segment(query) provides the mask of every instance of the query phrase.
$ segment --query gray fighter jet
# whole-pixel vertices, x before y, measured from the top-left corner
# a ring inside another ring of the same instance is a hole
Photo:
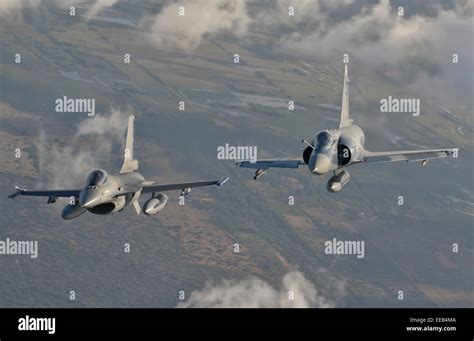
[[[151,194],[151,198],[146,201],[143,207],[144,215],[154,215],[161,211],[167,203],[168,197],[161,192],[176,190],[181,190],[181,195],[185,196],[191,192],[191,188],[204,186],[215,185],[221,186],[228,181],[229,177],[217,180],[168,184],[164,184],[153,181],[147,181],[138,171],[138,161],[133,158],[134,116],[129,116],[124,161],[119,174],[112,175],[101,169],[94,170],[89,174],[85,188],[79,189],[29,191],[24,188],[15,187],[16,191],[8,197],[14,198],[20,195],[27,196],[41,196],[48,197],[47,203],[53,203],[60,197],[70,198],[70,203],[62,210],[62,218],[68,220],[76,218],[87,211],[95,214],[104,215],[122,211],[127,205],[132,204],[137,214],[142,211],[138,200],[142,194]]]
[[[350,175],[346,169],[349,166],[362,163],[372,164],[399,161],[405,161],[409,162],[420,161],[424,167],[430,159],[446,157],[458,152],[456,148],[398,151],[372,152],[364,149],[365,135],[362,129],[354,124],[349,114],[348,73],[347,65],[345,65],[344,80],[341,111],[339,129],[329,129],[319,132],[311,142],[301,140],[308,146],[304,149],[302,158],[288,159],[273,159],[245,161],[240,161],[236,163],[239,167],[256,169],[254,179],[256,180],[270,168],[284,168],[297,169],[301,165],[307,165],[311,173],[322,177],[329,172],[333,173],[327,184],[327,190],[333,193],[338,192],[350,181]]]

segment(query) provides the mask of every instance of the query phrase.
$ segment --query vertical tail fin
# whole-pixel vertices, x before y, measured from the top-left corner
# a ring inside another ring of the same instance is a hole
[[[350,81],[348,75],[348,68],[346,63],[345,67],[344,78],[343,89],[342,100],[341,111],[340,124],[339,128],[345,127],[351,125],[353,121],[350,117],[349,110],[349,101],[348,84]]]
[[[124,153],[124,162],[120,171],[120,173],[132,172],[138,169],[138,161],[133,158],[134,140],[134,120],[135,116],[130,114],[128,121],[128,125],[126,141],[126,145]]]

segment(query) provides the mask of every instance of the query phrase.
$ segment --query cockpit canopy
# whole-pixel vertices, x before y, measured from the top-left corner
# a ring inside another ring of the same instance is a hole
[[[102,185],[107,179],[107,172],[103,170],[99,169],[100,170],[95,170],[90,173],[87,179],[87,186],[90,187],[94,187]]]
[[[315,139],[316,148],[319,149],[324,149],[328,148],[333,145],[334,140],[331,134],[327,131],[323,131],[319,133],[318,133]]]

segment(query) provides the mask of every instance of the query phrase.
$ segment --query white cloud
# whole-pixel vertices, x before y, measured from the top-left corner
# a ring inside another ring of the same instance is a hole
[[[21,16],[23,9],[28,8],[35,8],[40,5],[42,0],[0,0],[0,16],[12,19],[17,19]]]
[[[114,143],[123,144],[125,137],[125,133],[127,126],[128,112],[124,113],[119,110],[114,109],[107,115],[96,115],[90,118],[86,118],[78,127],[76,133],[72,136],[70,144],[63,146],[53,143],[48,140],[47,136],[43,131],[40,135],[40,141],[37,147],[39,163],[39,172],[42,177],[41,186],[46,186],[59,189],[63,188],[71,188],[71,186],[84,186],[87,174],[93,169],[103,167],[104,163],[109,162],[112,149]],[[87,139],[85,144],[83,139]]]
[[[227,32],[240,36],[244,35],[247,31],[250,19],[247,13],[245,1],[233,0],[186,0],[178,2],[174,2],[164,5],[161,11],[156,16],[151,19],[151,24],[149,33],[149,37],[153,44],[159,47],[180,49],[186,51],[192,51],[202,42],[205,37]],[[185,15],[180,17],[179,12],[180,5],[184,7]],[[149,24],[149,20],[145,20],[145,25]]]
[[[91,18],[95,16],[103,9],[109,7],[113,5],[118,1],[116,0],[96,0],[94,4],[90,7],[86,14],[86,17],[90,19]]]
[[[374,5],[364,5],[357,9],[350,7],[332,8],[323,0],[316,1],[311,6],[307,0],[303,0],[295,3],[297,14],[294,19],[284,18],[273,11],[260,14],[260,22],[273,31],[282,33],[272,47],[275,53],[291,56],[296,58],[330,63],[335,60],[342,61],[342,54],[348,53],[352,62],[358,67],[372,70],[394,83],[409,87],[422,95],[432,96],[439,93],[455,102],[462,100],[467,104],[471,103],[472,78],[465,76],[473,73],[473,52],[471,46],[465,41],[472,41],[472,5],[462,1],[452,5],[443,7],[434,2],[415,4],[408,3],[405,7],[405,15],[400,18],[395,7],[387,0],[382,0]],[[462,61],[457,68],[451,62],[452,53],[458,53]],[[279,0],[280,8],[289,0]]]
[[[396,60],[411,47],[426,39],[431,33],[424,30],[428,20],[418,16],[408,20],[398,16],[391,7],[388,0],[384,0],[370,8],[365,8],[359,13],[346,20],[337,23],[316,25],[312,31],[302,31],[296,30],[282,37],[280,46],[285,52],[292,53],[296,51],[303,55],[317,57],[333,57],[336,52],[350,52],[354,51],[354,55],[376,59],[378,55],[384,54],[384,61]],[[319,13],[319,17],[323,17],[322,21],[328,21],[327,16]]]
[[[124,131],[126,130],[127,124],[128,114],[124,115],[120,110],[116,109],[112,109],[107,116],[100,115],[98,114],[94,116],[83,121],[78,127],[76,136],[79,137],[79,136],[95,134],[101,136],[109,136],[115,139],[119,139],[123,137]],[[128,108],[127,112],[131,110]]]
[[[243,280],[223,280],[219,283],[215,284],[209,280],[202,290],[193,291],[187,301],[179,303],[176,307],[181,308],[191,307],[196,308],[308,308],[312,307],[327,308],[335,307],[335,303],[331,300],[321,295],[318,291],[313,283],[306,279],[302,273],[298,271],[291,271],[284,276],[280,288],[276,288],[264,281],[255,277],[251,277]],[[344,282],[337,281],[337,295],[342,294],[344,287]],[[290,290],[294,295],[293,299],[290,299]],[[329,281],[334,282],[333,277]]]
[[[118,0],[52,0],[54,1],[46,0],[0,0],[0,17],[15,20],[22,17],[23,11],[27,9],[35,9],[48,2],[62,8],[66,8],[70,6],[83,3],[87,3],[90,7],[86,13],[86,18],[90,18],[96,15],[99,11],[116,3]]]

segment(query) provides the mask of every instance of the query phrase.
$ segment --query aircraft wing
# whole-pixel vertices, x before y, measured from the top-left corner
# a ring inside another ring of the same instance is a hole
[[[78,197],[81,190],[55,190],[33,191],[29,191],[24,188],[15,187],[16,191],[8,196],[10,197],[8,198],[14,198],[20,195],[29,196],[38,196],[58,198],[59,197]]]
[[[151,181],[144,181],[141,193],[162,192],[176,190],[183,190],[187,188],[200,187],[213,185],[222,186],[230,179],[227,177],[219,180],[214,180],[193,182],[181,183],[165,184],[161,184],[157,182]]]
[[[255,161],[239,161],[235,164],[243,168],[248,168],[265,170],[269,168],[288,168],[297,169],[300,165],[304,164],[304,160],[300,159],[266,159]]]
[[[374,152],[366,151],[363,158],[363,161],[370,164],[375,163],[381,163],[401,161],[413,162],[433,159],[447,157],[453,154],[456,148],[452,149],[434,149],[422,150],[400,151]]]

